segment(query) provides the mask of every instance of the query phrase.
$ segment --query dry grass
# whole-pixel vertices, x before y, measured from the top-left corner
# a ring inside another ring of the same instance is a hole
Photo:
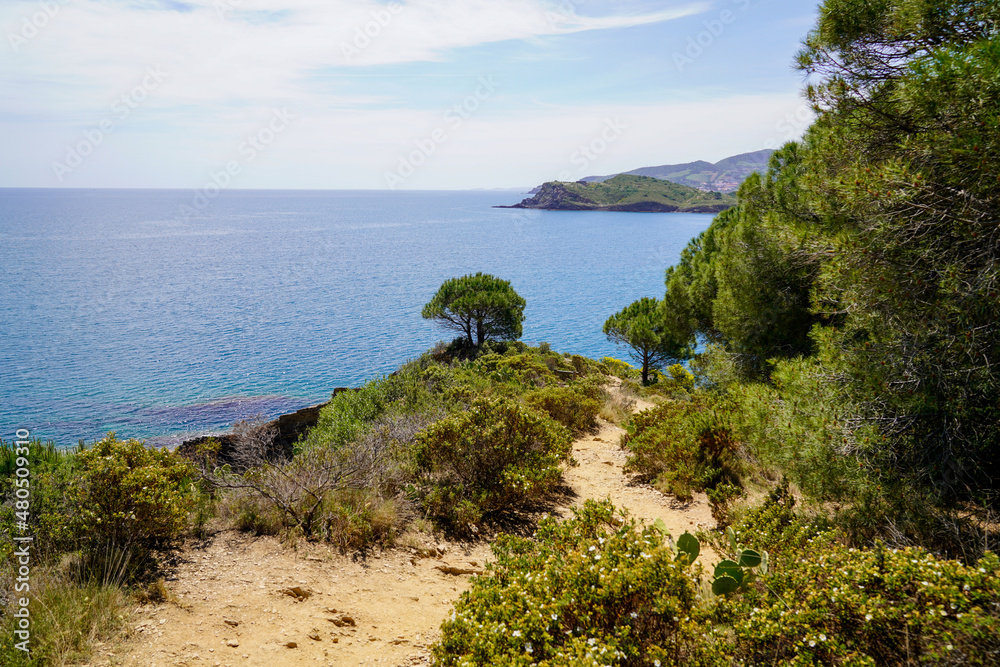
[[[623,385],[607,385],[605,393],[605,397],[599,413],[599,417],[611,423],[621,426],[632,413],[636,404],[637,395],[629,388]]]
[[[13,645],[21,640],[15,635],[16,619],[8,614],[0,624],[0,664],[12,667],[59,667],[89,662],[92,657],[95,643],[120,636],[126,627],[126,620],[131,611],[131,605],[125,592],[119,586],[95,581],[83,583],[70,578],[54,569],[40,568],[32,571],[31,635],[30,654],[14,649]]]

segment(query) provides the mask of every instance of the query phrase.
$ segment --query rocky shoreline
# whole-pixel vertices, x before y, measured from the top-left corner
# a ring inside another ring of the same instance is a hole
[[[330,401],[299,409],[294,412],[280,415],[264,425],[273,428],[275,433],[271,453],[282,458],[288,458],[292,456],[295,443],[310,429],[316,425],[321,411]],[[220,466],[231,461],[237,439],[233,433],[228,434],[199,436],[184,441],[174,449],[180,455],[192,460],[199,459],[199,450],[210,441],[214,440],[220,444],[215,460]],[[340,387],[332,392],[331,399],[342,392],[354,390],[352,388]]]

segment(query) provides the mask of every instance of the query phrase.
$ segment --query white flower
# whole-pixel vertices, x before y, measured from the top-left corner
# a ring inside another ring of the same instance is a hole
[[[810,640],[809,642],[809,646],[811,647],[815,647],[816,643],[814,640]]]
[[[553,613],[551,616],[551,618],[553,621],[557,621],[558,619],[558,615]]]
[[[521,636],[521,631],[519,630],[515,630],[514,632],[513,630],[512,636],[516,638]]]
[[[873,618],[872,613],[871,615],[870,613],[865,615],[865,620],[867,621],[871,621]]]
[[[533,649],[532,645],[530,642],[526,643],[525,648],[526,652],[530,654],[533,653]]]
[[[654,666],[656,667],[660,667],[661,664],[659,660],[657,659],[655,660],[654,661]]]
[[[825,634],[821,634],[819,637],[821,641],[825,642],[827,639],[827,638]]]

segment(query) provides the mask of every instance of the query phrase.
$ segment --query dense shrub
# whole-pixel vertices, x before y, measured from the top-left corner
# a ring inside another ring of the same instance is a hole
[[[478,522],[485,513],[516,508],[536,500],[551,490],[561,476],[559,464],[569,456],[571,437],[569,430],[548,417],[513,400],[500,398],[475,400],[469,410],[438,421],[421,433],[413,452],[417,491],[430,514],[442,518],[458,529]]]
[[[503,357],[496,362],[495,367],[498,381],[508,381],[513,380],[525,386],[543,386],[554,383],[557,379],[550,365],[546,363],[546,355],[533,354],[529,352]],[[549,359],[559,359],[558,355],[549,355]]]
[[[303,447],[321,446],[340,447],[358,438],[370,422],[382,414],[392,401],[387,380],[382,379],[370,382],[358,389],[338,392],[327,405],[322,408],[318,421],[305,438]]]
[[[211,476],[213,484],[228,491],[223,508],[238,528],[261,534],[286,534],[331,542],[345,550],[366,548],[374,544],[390,544],[406,510],[398,496],[405,482],[404,472],[400,466],[401,450],[412,445],[418,434],[430,421],[421,415],[385,414],[365,425],[363,433],[354,440],[341,446],[315,446],[304,449],[290,461],[273,461],[262,459],[244,471],[235,471],[225,468],[214,471]]]
[[[739,404],[741,437],[761,463],[790,477],[805,494],[816,500],[839,500],[856,496],[864,469],[865,450],[870,446],[871,434],[857,426],[847,427],[844,407],[830,389],[829,383],[821,376],[823,371],[814,360],[793,359],[776,363],[772,375],[773,384],[754,384],[734,385],[731,389],[732,398]]]
[[[1000,561],[990,553],[974,567],[939,559],[919,548],[859,550],[829,543],[795,561],[787,561],[768,578],[769,589],[745,595],[736,603],[738,618],[733,624],[737,650],[752,663],[839,664],[1000,664]]]
[[[639,528],[634,521],[621,522],[610,503],[588,502],[572,519],[561,522],[549,517],[540,523],[534,540],[502,535],[492,546],[497,559],[459,600],[450,619],[442,625],[442,639],[432,648],[437,664],[449,666],[472,665],[613,665],[724,664],[711,659],[696,620],[699,568],[691,567],[686,554],[676,557],[660,531],[653,527]]]
[[[186,483],[191,481],[193,470],[190,464],[170,451],[149,448],[137,440],[119,441],[112,434],[75,456],[80,478],[70,493],[77,510],[71,522],[77,534],[99,544],[120,545],[160,546],[179,536],[186,524],[189,502],[185,492]]]
[[[32,615],[30,655],[12,647],[24,639],[15,635],[17,619],[7,613],[13,597],[16,559],[10,557],[10,540],[0,539],[0,608],[0,640],[0,664],[27,667],[84,663],[92,656],[92,642],[111,637],[124,626],[128,607],[128,590],[150,571],[153,550],[167,545],[186,528],[192,467],[170,451],[147,449],[140,441],[118,441],[112,434],[89,449],[61,450],[34,441],[29,447],[31,502],[28,531],[33,536],[30,591]],[[15,533],[16,500],[12,493],[13,448],[5,444],[0,450],[0,482],[6,499],[0,516],[0,529],[10,535]]]
[[[622,446],[628,449],[629,456],[624,470],[651,480],[662,492],[675,494],[681,500],[690,499],[692,490],[702,491],[723,483],[740,486],[742,465],[732,423],[732,407],[727,403],[703,393],[685,401],[668,400],[656,407],[635,415],[627,426],[627,432],[622,438]]]
[[[597,425],[596,419],[602,404],[596,400],[585,395],[575,388],[550,386],[529,392],[524,395],[524,400],[527,405],[545,413],[558,422],[572,431],[575,436],[592,431]]]
[[[825,522],[798,514],[786,482],[733,526],[732,541],[769,553],[769,573],[728,599],[720,600],[715,616],[731,630],[733,660],[754,664],[884,665],[889,664],[1000,664],[1000,561],[991,553],[974,566],[940,559],[919,548],[888,549],[879,544],[869,549],[848,548]],[[732,547],[718,539],[715,546],[723,554]]]
[[[605,372],[623,379],[631,378],[636,379],[640,377],[640,371],[630,364],[612,357],[603,357],[600,362],[606,370]]]
[[[77,548],[76,536],[69,528],[67,522],[75,508],[69,494],[73,485],[79,483],[79,476],[76,470],[75,451],[57,449],[50,443],[44,444],[36,440],[29,444],[27,458],[30,463],[30,510],[26,516],[30,534],[34,537],[33,546],[34,553],[44,560],[55,560],[63,551]],[[15,494],[15,472],[18,455],[16,447],[11,443],[3,443],[0,447],[0,497],[4,498],[0,509],[0,533],[14,535],[18,511],[24,512],[24,505],[18,507],[18,499]],[[7,562],[6,557],[12,548],[12,543],[2,539],[0,543],[0,562]]]

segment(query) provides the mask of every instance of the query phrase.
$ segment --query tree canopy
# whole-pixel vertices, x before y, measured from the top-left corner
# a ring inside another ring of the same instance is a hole
[[[503,340],[517,340],[522,334],[523,313],[526,303],[511,286],[509,282],[480,272],[445,281],[429,303],[424,306],[422,313],[423,318],[434,320],[444,327],[464,334],[468,344],[479,348],[486,339]]]
[[[1000,490],[1000,255],[1000,5],[991,0],[827,0],[796,61],[812,79],[806,91],[817,117],[802,139],[773,153],[767,174],[751,177],[740,187],[738,206],[718,216],[709,229],[685,249],[679,264],[667,271],[666,301],[675,331],[690,330],[725,349],[747,382],[763,379],[775,385],[787,404],[795,404],[792,386],[806,386],[800,376],[808,368],[810,386],[840,413],[834,458],[852,457],[886,489],[904,479],[945,502],[982,498]]]
[[[641,365],[643,385],[649,384],[649,370],[662,366],[671,361],[676,361],[690,356],[690,351],[685,340],[676,336],[672,330],[668,328],[661,302],[654,298],[644,297],[608,318],[603,327],[603,331],[609,340],[615,343],[629,345],[632,358]]]

